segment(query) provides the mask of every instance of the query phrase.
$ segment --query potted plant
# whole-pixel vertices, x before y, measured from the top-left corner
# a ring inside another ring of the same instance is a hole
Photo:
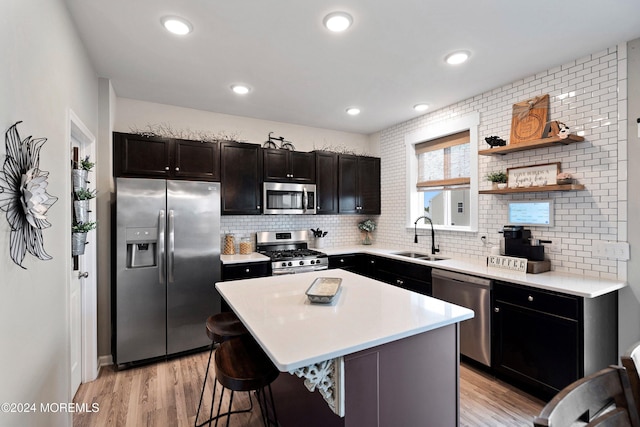
[[[487,173],[486,179],[491,182],[495,188],[503,189],[506,188],[507,184],[508,177],[506,173],[502,171],[498,171],[496,172],[492,172],[488,174]]]
[[[376,225],[374,221],[370,219],[368,219],[363,221],[358,224],[358,228],[365,233],[362,243],[364,245],[371,245],[372,243],[370,236],[370,233],[374,231],[376,229]]]
[[[92,230],[96,228],[97,224],[98,223],[89,221],[90,222],[77,223],[72,226],[72,256],[83,255],[85,251],[86,239],[87,233]]]
[[[78,189],[86,189],[88,182],[88,172],[94,167],[95,163],[90,161],[89,155],[85,157],[85,158],[76,163],[76,167],[72,170],[72,174],[74,191],[76,191],[76,193]]]
[[[73,201],[74,206],[75,220],[78,223],[86,223],[88,220],[88,215],[90,211],[89,206],[90,200],[96,197],[96,190],[91,190],[79,188],[75,193],[75,198],[77,199]]]

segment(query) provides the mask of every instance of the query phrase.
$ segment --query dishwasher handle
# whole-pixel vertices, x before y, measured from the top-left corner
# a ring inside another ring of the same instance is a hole
[[[446,270],[432,269],[432,279],[438,279],[451,280],[463,283],[469,283],[484,287],[491,287],[492,281],[491,279],[483,278],[475,276],[471,276],[466,274],[459,273]]]

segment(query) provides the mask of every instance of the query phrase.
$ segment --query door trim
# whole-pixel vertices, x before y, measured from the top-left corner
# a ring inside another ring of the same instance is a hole
[[[96,380],[98,372],[97,337],[97,242],[97,233],[94,233],[93,244],[87,247],[88,253],[83,258],[85,271],[90,271],[91,273],[81,288],[81,364],[81,383]],[[96,147],[96,138],[77,115],[69,107],[68,116],[67,140],[71,151],[73,139],[83,145],[84,151],[88,153],[95,159]],[[68,279],[67,289],[70,289],[71,275]],[[70,275],[79,273],[69,268]],[[94,181],[97,174],[94,168]],[[71,169],[67,173],[71,177]],[[69,170],[72,165],[69,161]],[[69,233],[69,240],[72,234]]]

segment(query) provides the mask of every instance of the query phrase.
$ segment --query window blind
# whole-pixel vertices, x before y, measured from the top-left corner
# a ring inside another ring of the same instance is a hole
[[[434,187],[468,187],[470,183],[470,131],[465,131],[420,143],[415,145],[415,150],[418,160],[418,175],[417,186],[419,190],[423,190]]]

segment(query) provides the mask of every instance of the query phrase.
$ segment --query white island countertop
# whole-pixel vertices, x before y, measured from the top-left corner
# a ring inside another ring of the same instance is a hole
[[[249,330],[280,371],[287,372],[316,363],[335,358],[473,318],[473,311],[433,298],[399,288],[343,270],[335,269],[322,271],[216,283],[216,288]],[[305,293],[316,277],[338,277],[342,279],[340,292],[331,304],[327,305],[310,303]]]

